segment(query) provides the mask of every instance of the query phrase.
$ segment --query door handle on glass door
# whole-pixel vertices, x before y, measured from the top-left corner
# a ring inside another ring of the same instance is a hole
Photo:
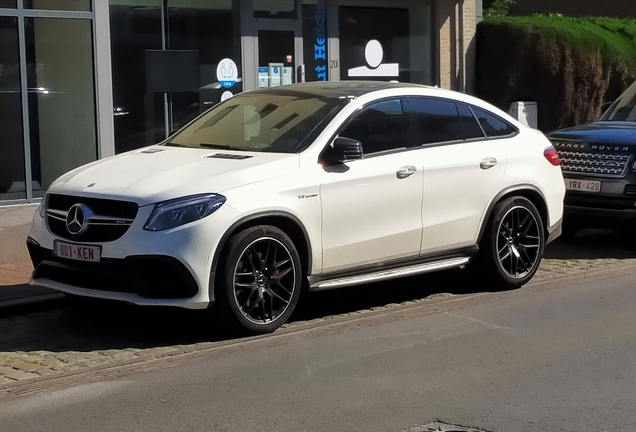
[[[404,166],[399,169],[396,173],[397,178],[400,179],[404,179],[409,177],[415,173],[416,171],[416,167],[412,166]]]
[[[485,170],[493,167],[496,166],[497,162],[497,160],[496,159],[492,157],[488,157],[488,158],[483,159],[480,164],[480,168]]]

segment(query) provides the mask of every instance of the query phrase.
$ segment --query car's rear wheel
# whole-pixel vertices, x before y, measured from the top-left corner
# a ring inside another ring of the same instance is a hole
[[[484,282],[499,289],[517,288],[528,282],[537,271],[542,258],[545,244],[545,236],[541,217],[535,205],[525,197],[511,197],[497,204],[493,211],[480,246],[480,251],[476,264],[478,269],[487,277],[493,278]]]
[[[288,320],[299,299],[302,282],[302,269],[298,252],[291,239],[282,231],[276,227],[263,225],[250,228],[243,231],[231,238],[228,244],[226,256],[222,263],[221,274],[222,285],[219,294],[219,302],[226,319],[230,320],[233,328],[254,333],[266,333],[274,331]]]

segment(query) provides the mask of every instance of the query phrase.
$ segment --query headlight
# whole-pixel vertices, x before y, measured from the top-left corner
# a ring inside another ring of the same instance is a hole
[[[43,218],[45,217],[46,203],[47,197],[45,196],[42,200],[38,207],[38,212],[40,217]]]
[[[205,218],[221,207],[226,200],[224,196],[217,194],[201,194],[170,200],[156,204],[154,209],[144,227],[145,230],[154,231],[160,231],[172,228]]]

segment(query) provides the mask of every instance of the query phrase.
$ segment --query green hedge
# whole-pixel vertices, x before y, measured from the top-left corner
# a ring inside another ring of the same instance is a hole
[[[539,128],[547,131],[592,121],[600,115],[602,104],[617,97],[636,77],[636,20],[625,20],[609,18],[573,18],[556,15],[545,16],[538,15],[526,17],[489,17],[479,24],[477,35],[477,64],[476,95],[507,111],[511,102],[523,100],[537,101],[539,112]]]

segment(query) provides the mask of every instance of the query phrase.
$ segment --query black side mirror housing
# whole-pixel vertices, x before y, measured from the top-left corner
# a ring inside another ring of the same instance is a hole
[[[333,153],[335,157],[339,159],[339,161],[354,160],[362,159],[363,155],[362,143],[356,140],[344,137],[337,137],[333,142]]]

